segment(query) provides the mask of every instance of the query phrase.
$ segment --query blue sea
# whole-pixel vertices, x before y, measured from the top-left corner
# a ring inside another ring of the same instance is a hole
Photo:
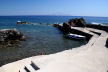
[[[10,47],[4,48],[0,48],[0,66],[5,64],[8,63],[15,61],[32,56],[40,55],[41,52],[46,55],[47,54],[51,54],[59,52],[66,50],[67,50],[78,47],[82,45],[86,44],[86,41],[78,41],[66,39],[63,35],[58,29],[53,27],[54,26],[49,26],[48,24],[60,23],[67,22],[69,19],[74,18],[78,18],[83,17],[86,21],[87,23],[92,24],[99,24],[97,23],[104,25],[108,25],[108,17],[94,17],[78,16],[0,16],[0,29],[6,29],[15,28],[26,35],[27,36],[27,40],[22,42],[17,46]],[[23,21],[29,22],[31,24],[26,24],[18,25],[16,24],[18,20]]]

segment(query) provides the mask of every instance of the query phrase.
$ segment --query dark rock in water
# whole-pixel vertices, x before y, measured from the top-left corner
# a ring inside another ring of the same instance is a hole
[[[59,24],[53,24],[54,27],[59,27]]]
[[[82,18],[78,18],[80,19],[76,18],[74,19],[70,19],[68,23],[72,26],[75,27],[73,26],[80,27],[85,27],[86,25],[86,23],[84,19]]]
[[[64,34],[68,34],[70,32],[71,28],[69,24],[65,22],[63,24],[63,26],[62,26],[58,24],[53,24],[54,27],[56,27],[61,30]]]
[[[108,31],[108,26],[99,25],[91,24],[86,24],[86,27],[91,28],[102,30],[106,31],[107,33]]]
[[[22,24],[30,24],[27,22],[22,22]]]
[[[63,24],[63,28],[62,26],[63,30],[62,28],[63,33],[64,33],[68,34],[71,30],[71,28],[69,24],[65,22]]]
[[[0,48],[5,46],[9,46],[13,44],[18,43],[18,42],[26,40],[26,36],[17,30],[15,29],[4,29],[0,30]]]

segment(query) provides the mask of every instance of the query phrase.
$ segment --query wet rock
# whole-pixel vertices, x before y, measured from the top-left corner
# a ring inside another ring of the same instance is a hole
[[[5,47],[15,44],[19,43],[18,42],[26,40],[26,36],[22,33],[15,29],[3,29],[1,30],[0,31],[0,47]]]

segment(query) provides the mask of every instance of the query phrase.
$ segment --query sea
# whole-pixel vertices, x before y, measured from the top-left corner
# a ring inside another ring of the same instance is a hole
[[[15,28],[26,35],[27,36],[27,40],[26,41],[22,41],[19,45],[5,48],[0,48],[0,66],[4,65],[5,64],[9,63],[26,58],[28,57],[40,55],[43,53],[45,55],[51,54],[64,51],[64,50],[68,50],[70,49],[79,47],[87,43],[87,41],[78,41],[72,40],[65,38],[61,31],[51,25],[55,24],[53,23],[57,23],[61,24],[61,23],[69,21],[69,19],[76,18],[84,18],[86,22],[86,23],[91,24],[95,24],[108,25],[108,17],[97,17],[81,16],[45,16],[41,15],[39,16],[0,16],[0,29],[11,29]],[[19,20],[23,22],[26,21],[24,22],[28,22],[31,24],[25,24],[17,25],[17,21]]]

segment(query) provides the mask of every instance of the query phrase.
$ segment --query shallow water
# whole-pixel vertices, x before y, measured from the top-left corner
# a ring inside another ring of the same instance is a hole
[[[86,44],[86,41],[78,41],[66,39],[63,35],[58,29],[51,26],[48,26],[47,23],[51,23],[52,24],[56,22],[61,23],[65,21],[69,21],[67,20],[71,18],[75,18],[76,17],[67,16],[4,16],[0,17],[0,29],[9,28],[15,28],[17,29],[26,35],[27,35],[27,40],[22,42],[17,46],[13,47],[3,48],[0,49],[0,66],[5,64],[8,63],[18,60],[28,57],[33,56],[40,55],[42,51],[45,54],[50,54],[55,53],[66,50],[81,46],[82,45]],[[89,17],[84,17],[87,21],[89,24],[91,21],[92,20],[96,22],[102,22],[102,23],[104,22],[100,21],[101,19],[105,20],[104,23],[108,23],[107,22],[108,18],[97,18],[91,17],[93,18]],[[17,20],[26,21],[31,23],[33,24],[23,25],[16,25]],[[38,24],[38,23],[42,23],[43,24]]]

